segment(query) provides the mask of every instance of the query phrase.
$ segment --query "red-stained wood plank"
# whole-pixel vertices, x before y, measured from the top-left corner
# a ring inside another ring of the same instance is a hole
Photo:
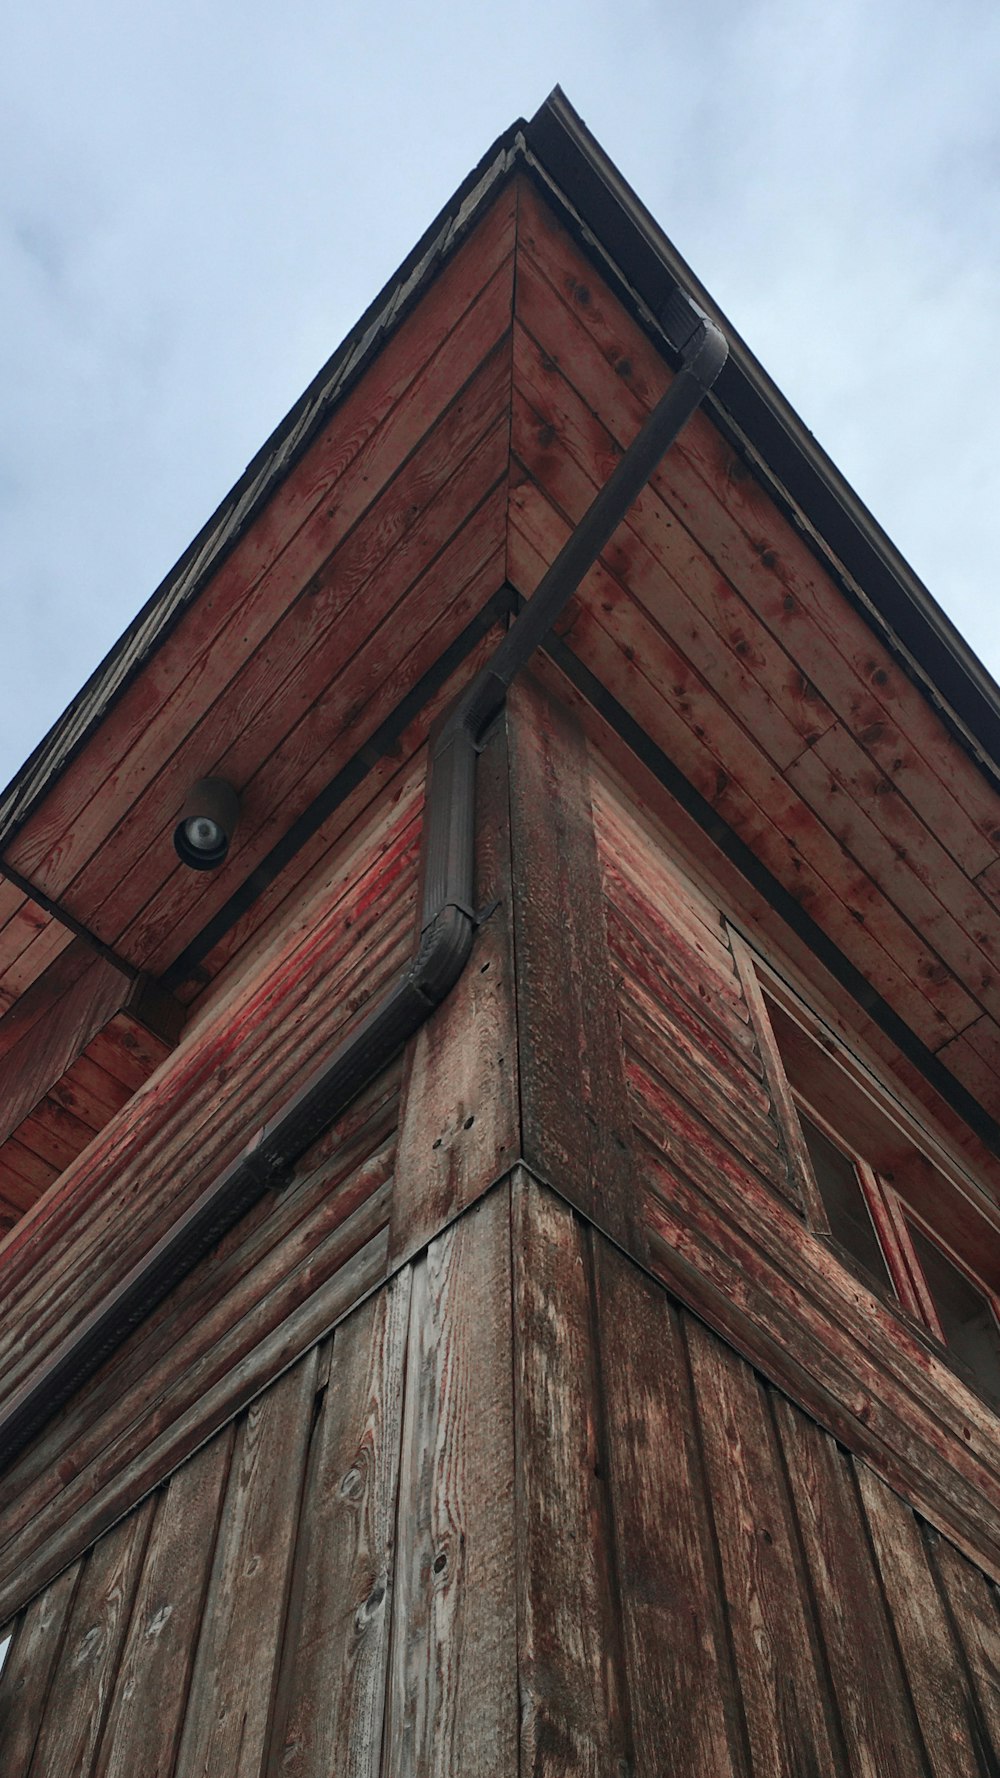
[[[652,478],[652,485],[776,637],[804,675],[850,727],[865,732],[866,744],[963,867],[973,873],[995,858],[999,846],[996,797],[968,757],[946,734],[932,706],[894,661],[864,618],[839,596],[802,537],[796,533],[705,414],[697,415]],[[635,427],[666,385],[669,374],[655,347],[628,316],[535,193],[523,193],[518,214],[518,316],[552,357],[562,362],[586,404],[612,428]],[[528,260],[533,262],[552,294],[531,310]]]
[[[232,1427],[225,1429],[172,1477],[157,1510],[136,1591],[135,1601],[115,1680],[108,1716],[93,1772],[96,1778],[171,1778],[184,1712],[233,1443]]]
[[[21,1145],[16,1138],[9,1138],[0,1151],[0,1167],[13,1201],[19,1196],[27,1198],[23,1208],[27,1208],[52,1182],[58,1175],[55,1168]]]
[[[122,1647],[130,1619],[135,1590],[157,1504],[153,1498],[146,1501],[95,1545],[83,1565],[31,1766],[29,1778],[54,1778],[54,1774],[79,1774],[84,1778],[90,1773],[114,1684]]]
[[[979,1014],[976,1002],[842,848],[840,843],[787,786],[756,760],[749,740],[739,744],[740,777],[727,769],[735,762],[724,748],[713,754],[694,732],[672,720],[660,701],[654,663],[639,650],[631,662],[623,652],[601,657],[601,671],[612,692],[656,736],[694,787],[816,920],[931,1048],[935,1048]],[[603,649],[588,612],[582,614],[573,631],[574,651],[594,669]],[[759,767],[758,782],[748,788],[743,768],[749,763]]]
[[[735,1037],[737,1042],[747,1039],[747,1011],[735,979],[732,959],[723,933],[705,931],[686,905],[686,886],[682,877],[669,867],[669,861],[662,849],[650,844],[643,859],[631,870],[625,859],[620,833],[598,830],[602,873],[607,897],[638,936],[651,948],[671,952],[671,963],[682,978],[692,978],[690,991],[695,999],[711,1002],[714,1015],[715,1002],[721,1002],[720,1015],[732,1026],[731,1014],[735,1015]]]
[[[622,590],[598,567],[584,584],[594,592],[571,618],[569,645],[677,764],[694,787],[832,935],[932,1048],[977,1017],[978,1005],[863,872],[759,750],[754,741],[666,645],[622,595]],[[568,534],[565,522],[547,505],[544,515],[548,536],[539,553],[540,538],[531,542],[539,572]],[[522,508],[542,516],[538,489],[512,492],[512,521],[517,532]]]
[[[28,1773],[46,1706],[53,1673],[58,1661],[80,1574],[80,1564],[73,1564],[30,1603],[19,1622],[0,1677],[0,1770],[12,1776]]]
[[[26,898],[21,890],[11,881],[0,874],[0,955],[4,955],[4,934],[11,920],[21,907]]]
[[[695,879],[672,848],[670,834],[662,829],[653,811],[636,801],[635,792],[617,777],[608,759],[591,747],[591,798],[603,866],[637,891],[648,891],[651,880],[655,880],[657,900],[669,909],[673,923],[682,929],[700,954],[707,958],[713,951],[726,962],[727,933],[715,889],[710,895]]]
[[[6,969],[0,982],[0,992],[18,999],[73,943],[73,933],[53,916],[47,922],[31,939],[14,962]]]
[[[599,1421],[589,1256],[586,1234],[567,1205],[519,1171],[514,1181],[513,1224],[518,1545],[518,1654],[520,1689],[520,1772],[527,1778],[601,1778],[630,1769],[633,1754],[620,1628],[621,1607],[614,1588],[603,1429]]]
[[[82,940],[75,940],[0,1021],[0,1087],[5,1114],[0,1128],[13,1126],[33,1100],[34,1083],[47,1077],[46,1084],[57,1078],[90,1038],[126,999],[131,985],[127,976],[100,957]]]
[[[851,1769],[880,1778],[912,1778],[928,1768],[853,1483],[849,1459],[830,1438],[781,1397],[774,1397],[774,1412],[816,1607],[816,1613]]]
[[[359,851],[385,857],[397,843],[397,837],[421,819],[427,760],[423,748],[401,744],[399,756],[377,765],[284,872],[279,875],[205,959],[205,972],[213,978],[198,993],[190,1018],[197,1023],[209,1018],[258,971],[268,968],[268,958],[281,958],[297,935],[305,933],[321,912],[337,906],[366,868],[358,859]]]
[[[624,923],[609,908],[608,923],[611,956],[616,967],[620,1018],[632,1024],[627,1040],[644,1051],[654,1061],[668,1050],[675,1052],[678,1064],[699,1077],[707,1066],[717,1085],[724,1085],[726,1107],[731,1097],[738,1098],[740,1115],[748,1117],[766,1133],[771,1124],[771,1100],[761,1083],[760,1072],[744,1049],[729,1045],[711,1021],[700,1020],[686,998],[675,990],[669,970],[661,964],[662,974],[657,982],[657,954],[629,943]]]
[[[308,1062],[319,1042],[359,1008],[358,993],[379,991],[377,957],[357,955],[369,936],[366,923],[354,928],[342,909],[336,911],[314,948],[299,934],[290,956],[243,997],[242,1015],[229,1020],[223,1014],[198,1044],[181,1057],[174,1095],[147,1094],[128,1107],[128,1115],[98,1140],[84,1180],[67,1178],[66,1187],[51,1204],[45,1223],[33,1228],[16,1259],[8,1250],[5,1269],[9,1291],[19,1275],[30,1281],[33,1257],[43,1246],[51,1261],[53,1237],[58,1226],[85,1267],[92,1252],[102,1250],[108,1261],[107,1230],[82,1211],[97,1193],[114,1219],[117,1191],[127,1189],[127,1154],[143,1178],[147,1164],[144,1137],[153,1132],[162,1164],[173,1165],[172,1188],[177,1192],[182,1180],[172,1143],[202,1145],[189,1150],[187,1173],[193,1183],[217,1155],[224,1155],[247,1130],[239,1115],[246,1095],[264,1113],[295,1068]],[[216,1118],[220,1068],[228,1082],[226,1106],[235,1128]],[[168,1205],[142,1192],[142,1214],[156,1223]],[[252,1048],[255,1058],[254,1071],[230,1078],[233,1057],[247,1056]],[[330,975],[325,983],[312,973],[319,958],[324,960]],[[360,979],[352,998],[350,974],[343,976],[344,965]],[[254,1034],[258,1015],[264,1041]],[[346,1004],[337,1001],[337,986],[344,991]],[[272,1074],[259,1072],[269,1057]],[[304,999],[313,1010],[303,1015]],[[37,1275],[43,1283],[51,1268]],[[400,916],[406,918],[405,896]],[[279,1007],[285,1017],[273,1017]]]
[[[83,939],[73,939],[55,961],[18,999],[0,1018],[0,1058],[27,1036],[28,1031],[44,1020],[51,1007],[70,999],[81,977],[95,972],[99,965],[102,972],[110,968],[94,955],[93,946]]]
[[[396,1572],[386,1726],[382,1773],[433,1773],[443,1778],[505,1778],[517,1768],[518,1704],[512,1373],[510,1194],[502,1185],[440,1235],[413,1267],[398,1507]]]
[[[82,1053],[50,1091],[50,1096],[77,1115],[95,1131],[99,1130],[117,1113],[130,1097],[130,1090]]]
[[[310,1457],[267,1769],[269,1778],[328,1778],[333,1771],[357,1778],[379,1778],[395,1557],[395,1529],[403,1389],[411,1271],[406,1268],[343,1323],[334,1334],[329,1383],[324,1392]]]
[[[231,860],[252,841],[255,819],[274,812],[254,790],[254,776],[301,720],[311,717],[320,698],[336,698],[340,715],[365,698],[351,685],[354,659],[363,641],[386,619],[396,623],[395,610],[505,472],[507,433],[503,399],[509,380],[509,349],[501,338],[465,390],[460,393],[364,517],[299,591],[289,610],[233,676],[222,697],[207,709],[192,703],[191,726],[172,755],[147,784],[115,831],[114,855],[135,860],[123,881],[110,871],[105,847],[74,878],[69,894],[87,908],[94,929],[123,933],[148,896],[158,860],[171,860],[170,832],[187,790],[208,759],[214,772],[240,787],[244,800]]]
[[[35,940],[51,932],[69,943],[72,935],[38,904],[29,898],[22,898],[20,905],[5,926],[2,936],[0,991],[16,996],[28,986],[22,973],[17,973],[18,963]]]
[[[26,1118],[17,1126],[16,1133],[18,1143],[61,1172],[78,1156],[89,1143],[94,1133],[88,1125],[49,1096],[40,1099]]]
[[[642,1097],[671,1123],[677,1135],[705,1129],[704,1153],[709,1153],[714,1142],[724,1143],[737,1157],[736,1166],[747,1164],[791,1202],[797,1202],[798,1193],[790,1183],[774,1120],[753,1115],[753,1107],[742,1104],[739,1085],[713,1075],[707,1060],[699,1067],[696,1057],[689,1063],[670,1040],[670,1035],[636,1016],[636,1009],[623,1003],[622,1026],[629,1082],[634,1091],[639,1091],[641,1070]]]
[[[753,1771],[772,1778],[838,1778],[843,1769],[842,1755],[779,1452],[764,1388],[749,1366],[690,1315],[681,1318],[692,1373],[699,1440],[705,1466],[706,1498],[718,1545],[721,1576]],[[673,1518],[673,1505],[667,1504],[666,1517]]]
[[[882,831],[873,816],[885,819],[884,806],[893,799],[874,799],[862,808],[845,789],[839,777],[828,766],[819,746],[801,757],[789,768],[789,781],[845,849],[897,909],[906,917],[939,961],[938,970],[952,972],[982,1004],[996,1010],[1000,1002],[995,964],[970,934],[969,921],[973,932],[991,946],[1000,929],[982,898],[961,893],[964,879],[945,854],[932,865],[925,862],[920,873],[911,868],[911,851]],[[985,917],[978,919],[970,901],[977,899]],[[923,850],[932,860],[934,849],[928,838]],[[937,876],[935,889],[928,886],[928,877]],[[995,927],[995,934],[986,933],[986,925]]]
[[[520,1107],[517,1074],[507,737],[504,719],[495,727],[477,762],[475,906],[484,909],[497,904],[477,932],[469,962],[448,998],[414,1038],[409,1055],[397,1153],[390,1250],[394,1264],[425,1246],[428,1240],[494,1182],[510,1166],[520,1149]]]
[[[781,768],[790,763],[834,721],[833,715],[758,621],[753,612],[691,539],[652,489],[647,486],[602,554],[607,567],[728,707],[739,711],[767,753]],[[553,362],[519,326],[515,332],[515,375],[517,382],[513,408],[512,451],[561,512],[576,523],[613,469],[621,450]]]
[[[225,1773],[228,1778],[259,1778],[266,1747],[276,1670],[283,1634],[291,1564],[298,1527],[302,1480],[308,1451],[316,1385],[317,1354],[314,1349],[252,1405],[238,1429],[175,1770],[177,1778],[200,1778],[209,1773]]]
[[[704,1481],[698,1451],[686,1360],[676,1312],[663,1290],[597,1234],[592,1249],[596,1280],[597,1332],[606,1445],[597,1462],[608,1465],[634,1752],[627,1769],[639,1778],[718,1778],[745,1773],[739,1703],[728,1651]],[[600,1412],[597,1400],[584,1409],[590,1418]]]
[[[204,677],[203,655],[209,655],[223,683],[240,652],[233,643],[243,630],[243,650],[273,623],[275,592],[267,575],[277,573],[279,586],[301,586],[310,571],[289,548],[316,514],[324,537],[330,532],[325,508],[335,493],[345,526],[354,522],[383,478],[372,473],[380,457],[397,464],[407,457],[426,415],[442,404],[441,389],[454,388],[454,361],[463,359],[463,340],[477,325],[473,312],[484,289],[506,263],[511,278],[515,199],[510,191],[503,193],[482,224],[432,283],[419,305],[387,341],[362,381],[345,397],[327,427],[287,477],[281,489],[229,555],[138,680],[119,700],[115,713],[61,777],[44,810],[26,827],[18,855],[29,874],[74,828],[92,798],[93,781],[108,783],[149,735],[156,768],[172,750],[170,736],[186,731],[187,719],[155,721],[157,712],[195,676]],[[85,838],[81,856],[88,856],[91,842]]]
[[[1000,1026],[992,1015],[985,1014],[938,1050],[938,1055],[944,1064],[973,1094],[991,1115],[1000,1116]]]
[[[80,1281],[75,1311],[80,1314],[119,1255],[136,1252],[143,1239],[152,1240],[205,1178],[246,1140],[250,1129],[279,1105],[324,1044],[333,1041],[398,967],[410,943],[416,835],[400,858],[369,857],[349,899],[328,910],[312,930],[294,933],[286,953],[219,1013],[197,1042],[182,1048],[170,1074],[170,1090],[141,1095],[92,1143],[85,1178],[70,1179],[17,1255],[7,1254],[6,1276],[12,1309],[15,1278],[22,1277],[18,1312],[36,1314],[46,1294],[51,1301],[53,1238],[62,1229],[62,1286],[70,1272]],[[140,1185],[134,1203],[131,1194],[148,1175],[149,1141],[155,1144],[160,1177],[171,1177],[171,1194],[152,1194]],[[351,904],[369,896],[367,912],[355,921]],[[218,1117],[219,1087],[225,1082],[225,1118]],[[34,1269],[31,1260],[45,1250],[45,1269]],[[82,1212],[96,1197],[102,1207],[99,1214]],[[91,1265],[100,1252],[102,1268]]]
[[[620,1238],[631,1226],[630,1114],[603,913],[603,898],[590,801],[586,745],[580,728],[526,676],[517,680],[508,699],[514,914],[523,1157],[605,1229]]]
[[[867,1058],[876,1075],[889,1074],[918,1119],[963,1160],[994,1195],[1000,1194],[1000,1167],[995,1156],[935,1091],[922,1073],[908,1061],[835,976],[829,973],[805,944],[714,844],[701,826],[636,757],[550,660],[539,656],[534,670],[546,685],[572,709],[586,730],[592,748],[601,750],[610,779],[646,812],[651,826],[703,887],[708,884],[730,920],[736,920],[742,930],[753,933],[755,946],[811,1001],[821,1007],[824,1020]]]
[[[920,1530],[912,1511],[863,1464],[853,1465],[864,1514],[907,1679],[907,1685],[934,1778],[981,1778],[982,1769],[976,1751],[975,1706],[970,1682],[943,1603],[939,1595]]]
[[[436,559],[410,597],[407,623],[387,621],[353,657],[344,682],[329,687],[266,762],[250,789],[266,808],[264,820],[245,844],[239,840],[233,862],[241,874],[257,864],[286,831],[291,814],[304,809],[359,750],[407,692],[482,609],[500,586],[505,489],[502,483],[488,496],[485,505]],[[154,973],[166,966],[232,889],[234,880],[220,880],[194,908],[178,865],[159,892],[142,909],[123,944],[145,958]]]

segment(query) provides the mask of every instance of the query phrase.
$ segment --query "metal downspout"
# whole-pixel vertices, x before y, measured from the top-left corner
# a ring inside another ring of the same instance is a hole
[[[413,958],[383,998],[275,1116],[257,1131],[236,1158],[57,1349],[41,1371],[17,1392],[0,1419],[0,1469],[6,1465],[181,1279],[268,1189],[284,1185],[297,1160],[415,1033],[451,990],[470,956],[476,925],[473,908],[476,759],[487,729],[503,705],[509,685],[547,634],[658,464],[715,381],[729,351],[721,331],[707,318],[699,318],[681,355],[681,364],[671,383],[484,668],[464,691],[435,741],[429,762],[423,838],[424,882],[420,935]]]

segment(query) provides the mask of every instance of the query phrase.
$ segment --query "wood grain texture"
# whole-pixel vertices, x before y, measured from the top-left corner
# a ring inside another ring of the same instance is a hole
[[[996,1587],[950,1543],[925,1525],[924,1536],[942,1597],[964,1657],[977,1706],[975,1729],[984,1748],[982,1764],[989,1773],[1000,1770],[1000,1609]]]
[[[390,1241],[391,1264],[419,1250],[450,1220],[500,1177],[520,1151],[520,1105],[517,1070],[507,738],[505,721],[499,721],[478,759],[476,783],[476,856],[475,907],[481,910],[497,904],[478,930],[468,964],[448,998],[422,1028],[411,1045],[400,1120]]]
[[[521,1171],[515,1181],[513,1221],[518,1542],[520,1713],[520,1770],[525,1778],[622,1778],[631,1770],[631,1738],[614,1581],[603,1431],[600,1421],[587,1237],[569,1207]]]
[[[130,1620],[134,1596],[157,1503],[148,1499],[95,1546],[83,1566],[30,1769],[31,1778],[47,1778],[64,1773],[89,1778],[115,1681],[120,1655]]]
[[[400,1477],[392,1644],[383,1771],[385,1778],[405,1772],[416,1778],[457,1778],[473,1771],[482,1778],[507,1778],[517,1765],[517,1676],[509,1190],[501,1185],[436,1240],[413,1268]]]
[[[526,675],[514,684],[508,701],[511,771],[511,809],[517,973],[517,1014],[524,1160],[617,1238],[641,1239],[632,1219],[630,1136],[631,1119],[605,929],[584,736],[575,723]]]
[[[176,1778],[258,1778],[264,1757],[286,1609],[292,1554],[295,1542],[315,1392],[317,1357],[315,1348],[250,1407],[238,1430],[177,1761]]]
[[[13,1775],[29,1773],[32,1758],[80,1575],[80,1563],[71,1565],[28,1605],[16,1627],[0,1679],[0,1771]]]
[[[753,1771],[779,1778],[833,1778],[842,1771],[842,1749],[832,1711],[782,1465],[764,1390],[749,1366],[691,1316],[681,1317],[692,1370],[700,1444],[704,1455],[707,1504],[718,1544],[722,1590],[738,1676]]]
[[[823,1645],[852,1772],[871,1778],[915,1778],[929,1769],[879,1580],[868,1544],[848,1458],[829,1437],[781,1397],[774,1397],[776,1422],[792,1493]]]
[[[77,1318],[104,1292],[108,1277],[125,1272],[248,1138],[256,1126],[274,1112],[396,971],[410,942],[419,830],[409,804],[383,827],[377,809],[345,844],[335,894],[314,892],[309,909],[272,942],[254,970],[181,1045],[153,1088],[137,1095],[90,1145],[84,1159],[71,1168],[24,1228],[8,1237],[2,1273],[9,1315],[0,1334],[5,1387],[9,1388],[64,1334],[68,1302]],[[150,1190],[150,1155],[156,1156],[156,1179],[170,1187]],[[29,1318],[34,1335],[30,1349],[17,1333]]]
[[[513,202],[508,196],[430,287],[424,300],[385,347],[366,378],[350,394],[253,527],[230,554],[154,659],[152,670],[122,696],[113,716],[61,778],[58,788],[17,839],[19,866],[51,892],[74,876],[141,785],[173,754],[178,739],[190,729],[189,697],[195,680],[202,708],[222,692],[239,663],[273,626],[276,615],[329,553],[339,533],[351,528],[426,430],[430,421],[480,361],[485,333],[476,311],[480,297],[506,263],[508,294],[512,278]],[[116,790],[97,814],[89,808],[95,780]]]
[[[406,1269],[338,1327],[332,1343],[330,1372],[312,1442],[267,1770],[270,1778],[377,1778],[380,1768],[393,1577],[402,1400],[411,1273]]]
[[[856,1461],[854,1470],[884,1593],[891,1616],[914,1708],[933,1778],[980,1778],[981,1768],[970,1727],[976,1711],[971,1686],[943,1601],[939,1597],[916,1516],[865,1464]]]
[[[797,1245],[792,1224],[785,1226],[782,1265],[768,1257],[775,1239],[745,1238],[734,1199],[726,1212],[708,1207],[707,1196],[670,1168],[659,1175],[657,1194],[647,1201],[651,1265],[661,1280],[755,1365],[868,1462],[920,1510],[991,1571],[1000,1566],[995,1442],[979,1416],[987,1411],[942,1368],[929,1362],[926,1346],[912,1339],[900,1319],[863,1288],[830,1253],[809,1255],[793,1283],[785,1263]],[[752,1180],[747,1174],[744,1195],[752,1196]],[[821,1245],[802,1230],[802,1242]]]
[[[998,843],[996,800],[861,615],[838,593],[747,466],[701,413],[659,467],[567,619],[573,646],[687,774],[933,1048],[953,1037],[997,991],[995,959],[1000,932],[976,875]],[[574,523],[668,379],[660,356],[533,193],[519,209],[513,448],[527,475],[512,485],[512,576],[527,594],[570,523]]]
[[[7,1551],[0,1580],[0,1611],[7,1610],[41,1586],[145,1492],[158,1483],[263,1390],[287,1365],[291,1364],[386,1276],[386,1235],[383,1227],[270,1333],[224,1370],[217,1380],[150,1429],[154,1435],[124,1452],[111,1447],[80,1485],[67,1487],[68,1499],[49,1514],[40,1514],[27,1536],[14,1540]]]
[[[633,1736],[635,1778],[724,1778],[745,1773],[740,1709],[718,1590],[705,1481],[697,1449],[687,1364],[676,1311],[663,1291],[600,1237],[594,1236],[597,1324],[608,1465]]]
[[[93,1778],[171,1778],[184,1713],[233,1444],[233,1429],[230,1425],[173,1475],[156,1510]]]

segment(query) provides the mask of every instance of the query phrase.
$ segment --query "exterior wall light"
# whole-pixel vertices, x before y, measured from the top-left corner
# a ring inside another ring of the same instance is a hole
[[[225,860],[239,816],[240,802],[238,794],[230,784],[220,778],[207,778],[197,782],[188,794],[173,835],[175,850],[183,863],[195,870],[210,870],[221,866]]]

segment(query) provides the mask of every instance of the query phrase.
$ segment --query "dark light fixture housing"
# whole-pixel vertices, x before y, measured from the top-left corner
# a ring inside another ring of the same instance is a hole
[[[240,804],[238,793],[227,781],[217,778],[207,778],[197,782],[189,793],[174,831],[174,847],[181,861],[192,869],[211,870],[219,867],[225,861],[239,816]]]

